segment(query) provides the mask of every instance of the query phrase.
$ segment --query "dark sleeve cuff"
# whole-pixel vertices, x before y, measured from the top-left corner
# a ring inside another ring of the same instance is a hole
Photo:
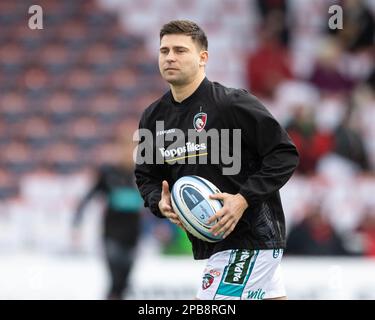
[[[161,197],[161,193],[159,191],[155,191],[151,194],[149,195],[148,200],[146,204],[150,209],[152,213],[156,216],[160,218],[165,218],[165,217],[161,212],[158,205]]]
[[[150,206],[150,209],[153,214],[159,218],[166,218],[161,212],[159,208],[158,203],[155,204]]]
[[[260,199],[253,195],[249,194],[249,192],[248,192],[242,188],[241,188],[238,193],[242,195],[244,197],[248,204],[248,207],[252,207],[256,206],[261,202]]]

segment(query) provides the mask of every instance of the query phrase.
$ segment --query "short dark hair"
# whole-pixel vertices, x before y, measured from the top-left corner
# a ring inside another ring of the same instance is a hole
[[[207,37],[205,33],[202,28],[201,28],[195,23],[191,21],[187,20],[174,20],[169,22],[162,27],[160,31],[160,42],[164,35],[177,34],[182,34],[186,35],[191,36],[192,40],[199,44],[199,46],[205,50],[209,49],[208,48],[208,42]]]

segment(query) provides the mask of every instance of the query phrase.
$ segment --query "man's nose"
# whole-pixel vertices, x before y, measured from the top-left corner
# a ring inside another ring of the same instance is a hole
[[[175,58],[175,53],[174,55],[173,51],[170,51],[166,57],[166,60],[169,61],[173,61],[177,60]]]

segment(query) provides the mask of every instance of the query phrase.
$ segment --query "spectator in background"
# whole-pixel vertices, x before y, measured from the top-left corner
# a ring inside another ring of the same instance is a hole
[[[369,160],[366,148],[362,137],[358,131],[354,127],[352,123],[352,113],[349,108],[348,111],[345,115],[343,120],[334,131],[334,147],[333,151],[337,154],[349,160],[358,167],[359,170],[365,171],[370,170]]]
[[[346,94],[346,92],[352,89],[354,85],[353,81],[343,72],[341,63],[342,61],[342,48],[336,40],[332,38],[327,38],[320,47],[316,61],[309,81],[318,88],[324,94]]]
[[[323,215],[321,207],[318,205],[310,205],[308,208],[304,218],[290,229],[290,232],[287,238],[287,245],[286,254],[293,255],[314,255],[318,256],[323,255],[347,255],[348,252],[344,246],[344,241],[336,232],[333,226],[327,218]]]
[[[303,174],[314,174],[318,160],[333,149],[333,135],[329,132],[320,132],[316,126],[312,111],[301,105],[295,107],[294,110],[293,115],[290,121],[286,126],[286,129],[289,135],[296,146],[300,156],[300,162],[296,172]]]
[[[293,78],[290,63],[289,51],[280,41],[278,34],[279,31],[277,26],[278,20],[269,16],[270,21],[265,20],[260,27],[259,34],[259,44],[256,50],[249,55],[247,61],[247,76],[248,86],[253,94],[262,98],[273,98],[274,92],[278,85],[284,81]]]
[[[360,0],[342,0],[344,27],[343,29],[329,29],[329,32],[336,35],[338,39],[346,50],[353,52],[370,49],[374,42],[374,37],[375,23],[372,11],[366,6],[366,1]]]
[[[267,21],[267,23],[271,23],[275,31],[275,34],[280,42],[283,46],[287,47],[289,43],[289,35],[290,31],[289,30],[287,18],[288,12],[288,0],[256,0],[257,6],[261,15],[262,21]]]
[[[355,231],[362,239],[363,247],[363,254],[366,256],[375,257],[375,208],[367,207],[363,216]]]
[[[99,194],[105,196],[106,200],[106,206],[103,219],[103,226],[104,247],[106,260],[111,280],[111,284],[107,296],[108,299],[120,299],[125,296],[128,285],[129,276],[133,265],[136,251],[136,247],[141,233],[141,211],[143,207],[143,202],[136,187],[134,179],[134,164],[132,155],[134,148],[132,139],[133,135],[132,126],[124,125],[125,129],[117,138],[116,145],[116,150],[111,154],[111,158],[114,159],[114,163],[104,165],[98,169],[96,181],[91,189],[79,204],[74,219],[75,232],[74,237],[77,237],[77,233],[78,227],[81,222],[84,210],[91,198]]]

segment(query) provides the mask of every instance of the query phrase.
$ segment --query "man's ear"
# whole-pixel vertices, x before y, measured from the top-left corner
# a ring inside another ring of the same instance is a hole
[[[201,51],[200,54],[200,61],[199,65],[201,66],[205,66],[208,60],[208,51]]]

